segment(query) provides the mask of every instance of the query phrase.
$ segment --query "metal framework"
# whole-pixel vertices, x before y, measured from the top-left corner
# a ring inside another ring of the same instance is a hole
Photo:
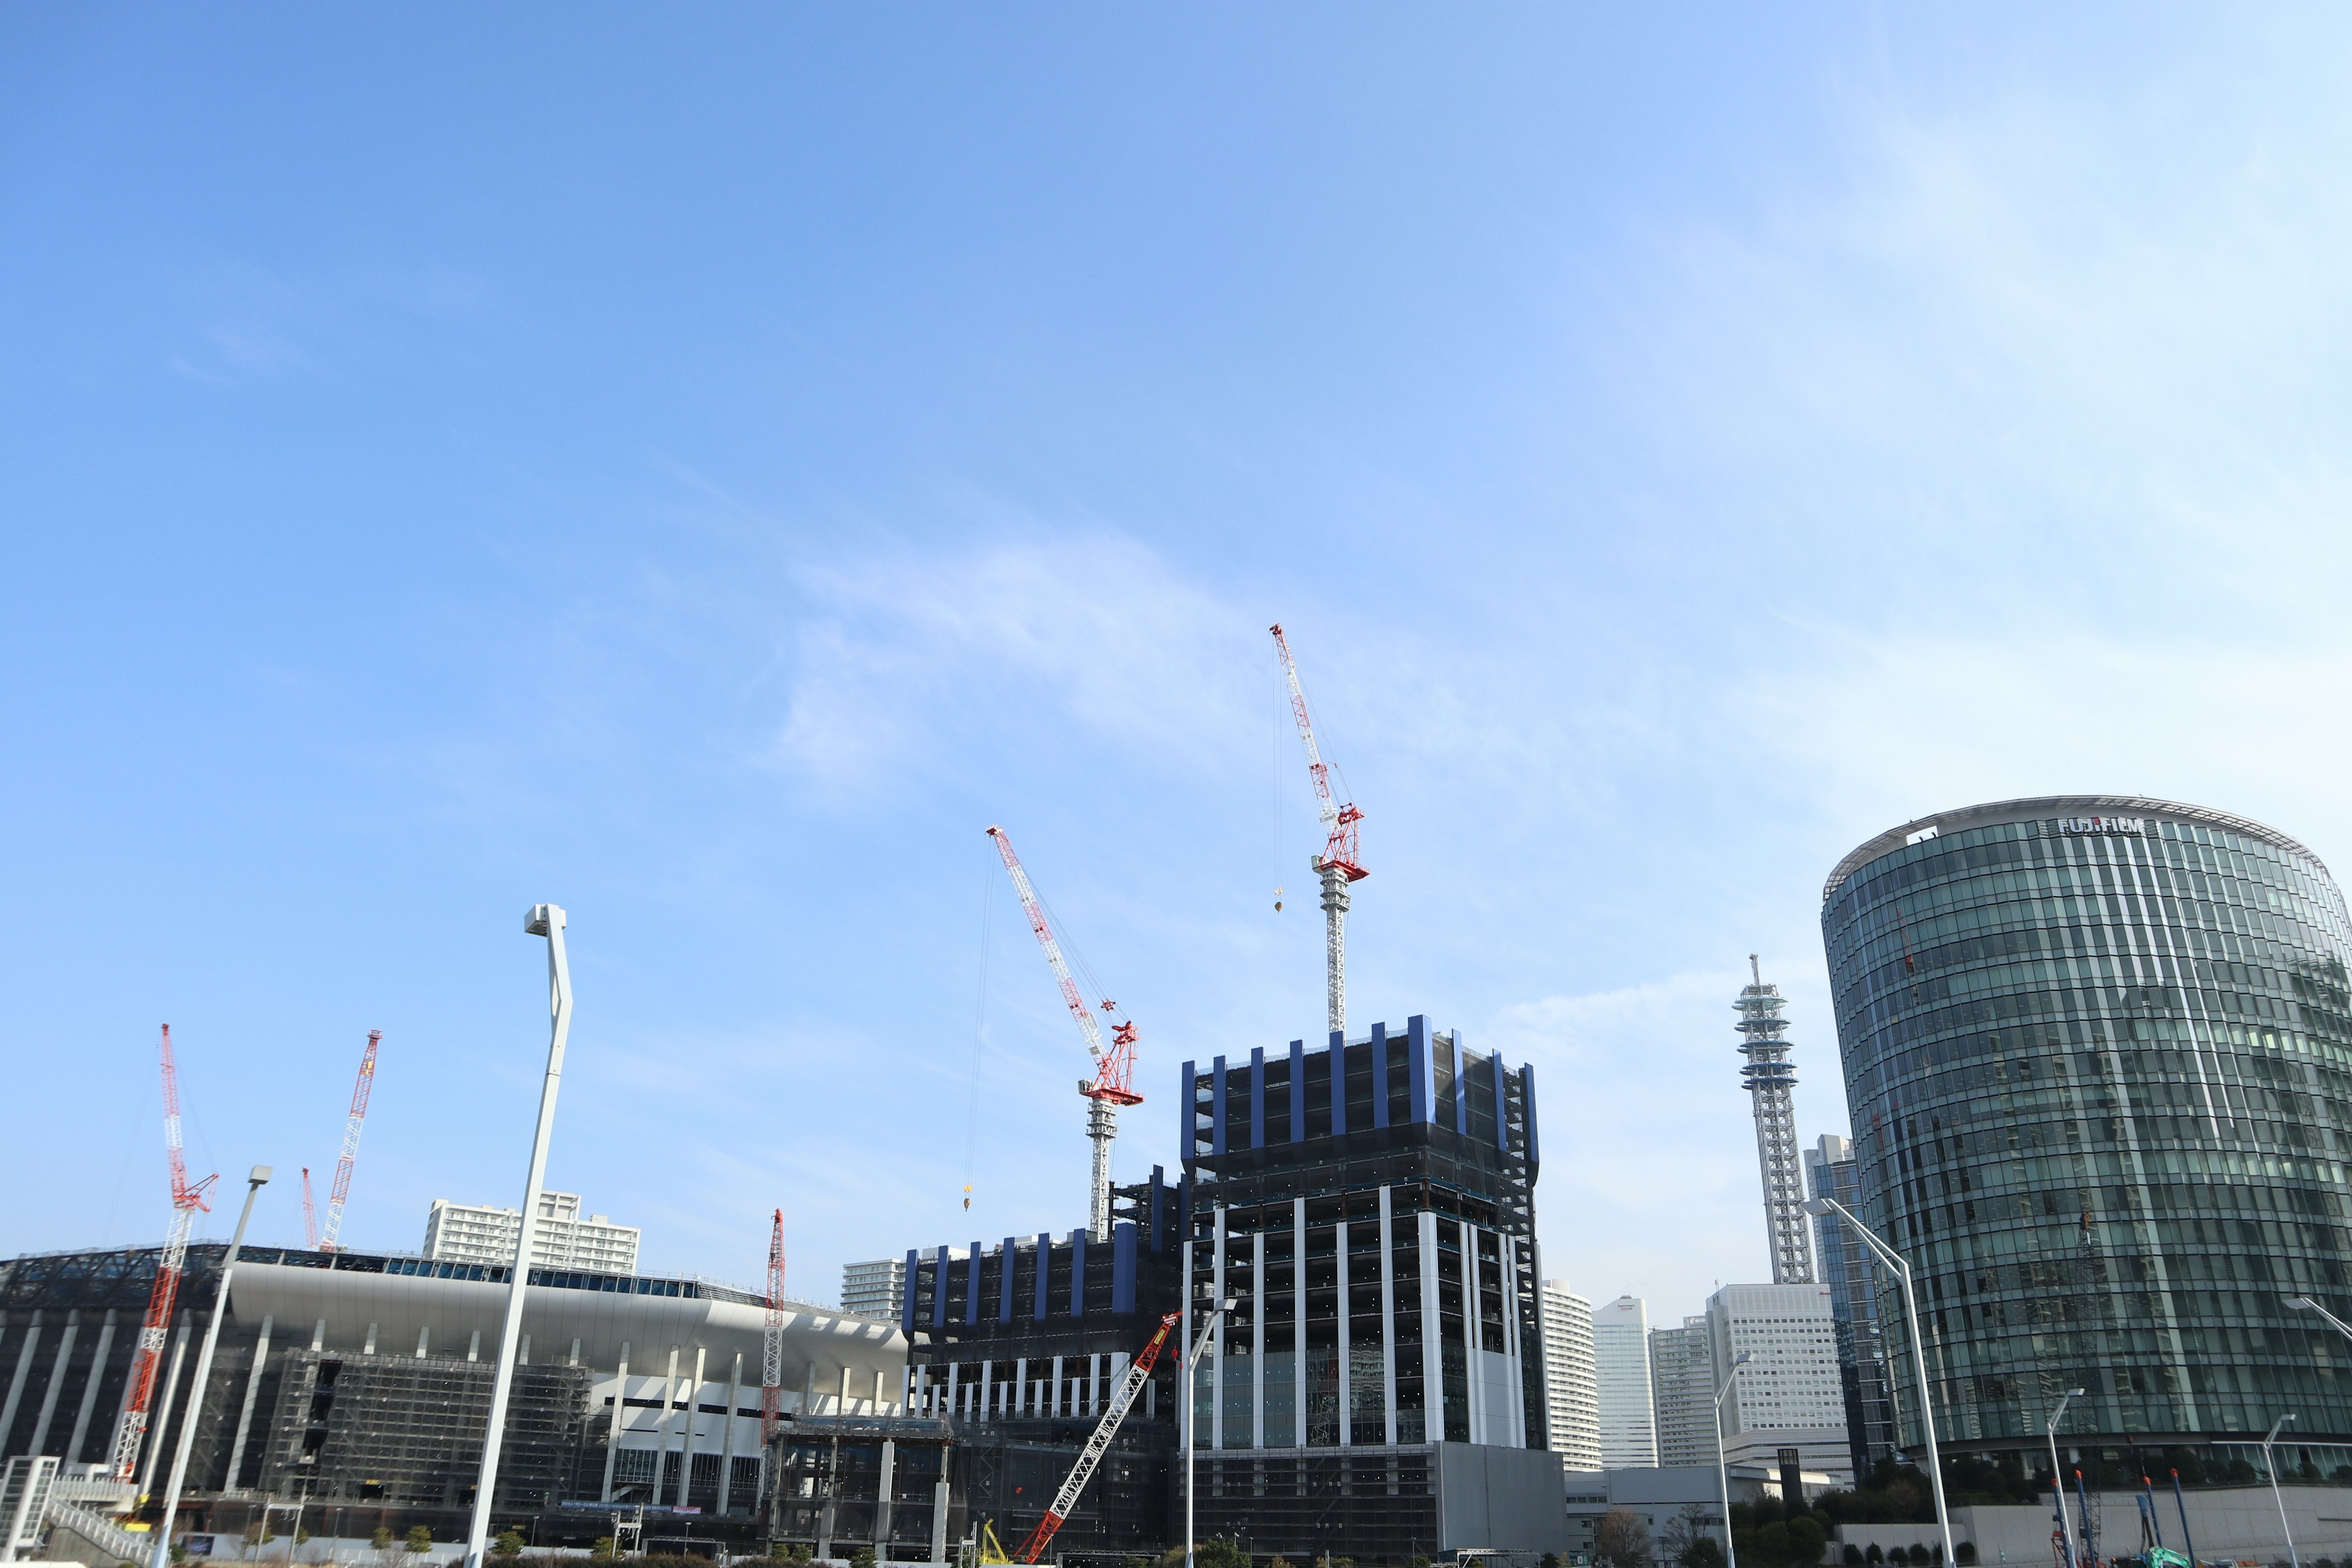
[[[112,1474],[119,1482],[133,1480],[140,1447],[148,1424],[154,1386],[171,1322],[194,1215],[209,1209],[208,1196],[217,1175],[210,1175],[193,1184],[188,1182],[183,1150],[176,1069],[168,1025],[162,1027],[161,1060],[165,1139],[173,1214],[156,1273],[130,1376],[131,1386],[118,1426],[111,1458]]]
[[[1804,1208],[1806,1200],[1794,1118],[1793,1089],[1797,1081],[1781,1011],[1786,1003],[1775,985],[1761,982],[1758,956],[1751,953],[1751,984],[1740,991],[1733,1005],[1740,1015],[1737,1028],[1743,1038],[1738,1049],[1747,1059],[1741,1070],[1743,1086],[1750,1092],[1775,1284],[1814,1283],[1813,1262]]]
[[[1116,1138],[1118,1108],[1143,1103],[1144,1097],[1132,1088],[1137,1031],[1134,1023],[1116,1018],[1117,1004],[1106,998],[1099,1005],[1114,1023],[1110,1047],[1106,1050],[1096,1017],[1086,1004],[1034,889],[1003,829],[992,825],[986,831],[995,844],[1034,931],[1055,977],[1066,1004],[1080,1029],[1097,1069],[1095,1079],[1078,1080],[1078,1092],[1089,1101],[1087,1135],[1093,1145],[1088,1235],[1095,1241],[1109,1240],[1111,1194],[1111,1148]]]
[[[1349,885],[1370,874],[1360,866],[1358,827],[1363,815],[1352,803],[1339,804],[1330,786],[1328,766],[1321,756],[1297,669],[1280,623],[1270,627],[1286,681],[1290,700],[1318,798],[1318,816],[1328,835],[1323,854],[1310,858],[1310,868],[1318,872],[1322,887],[1321,905],[1327,916],[1327,1026],[1335,1036],[1345,1033],[1345,917],[1349,906]]]
[[[320,1251],[320,1233],[310,1174],[308,1167],[302,1167],[301,1172],[304,1228],[307,1247]]]
[[[360,1066],[335,1177],[331,1192],[325,1220],[314,1245],[320,1250],[338,1251],[340,1232],[371,1091],[382,1031],[371,1029]]]
[[[762,1352],[761,1438],[763,1445],[772,1445],[781,1415],[782,1381],[783,1367],[785,1255],[785,1237],[780,1207],[774,1211],[768,1262],[766,1309]]]

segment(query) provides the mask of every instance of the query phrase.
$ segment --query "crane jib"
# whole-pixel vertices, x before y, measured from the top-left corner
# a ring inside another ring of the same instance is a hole
[[[1156,1333],[1136,1358],[1045,1515],[1015,1555],[1015,1562],[1032,1565],[1038,1561],[1072,1509],[1115,1436],[1137,1394],[1150,1376],[1160,1352],[1181,1317],[1173,1313],[1163,1316]]]

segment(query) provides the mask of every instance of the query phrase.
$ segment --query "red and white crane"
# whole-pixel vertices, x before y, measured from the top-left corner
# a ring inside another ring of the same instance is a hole
[[[761,1421],[763,1453],[773,1441],[782,1413],[781,1404],[783,1355],[785,1254],[784,1226],[780,1207],[774,1213],[768,1264],[766,1310],[762,1360]]]
[[[320,1236],[310,1169],[304,1166],[301,1170],[304,1224],[307,1247],[314,1251],[319,1249]]]
[[[1163,1316],[1153,1337],[1136,1359],[1047,1511],[1013,1556],[1014,1563],[1032,1565],[1038,1561],[1066,1518],[1112,1442],[1132,1403],[1149,1377],[1163,1345],[1182,1317],[1177,1312]]]
[[[1349,885],[1369,875],[1360,864],[1357,825],[1364,816],[1351,802],[1338,803],[1309,717],[1297,671],[1280,623],[1270,627],[1287,685],[1289,696],[1318,798],[1318,816],[1328,836],[1324,851],[1309,859],[1322,884],[1322,905],[1327,916],[1327,995],[1328,1028],[1336,1035],[1345,1035],[1345,917],[1349,905]]]
[[[371,1029],[357,1078],[336,1173],[329,1199],[325,1218],[313,1247],[330,1252],[339,1250],[339,1236],[373,1084],[382,1031]]]
[[[1080,1029],[1097,1069],[1094,1079],[1078,1080],[1078,1092],[1088,1100],[1088,1137],[1093,1142],[1089,1237],[1098,1242],[1109,1239],[1111,1148],[1117,1135],[1118,1108],[1143,1103],[1144,1097],[1132,1088],[1137,1031],[1133,1023],[1114,1017],[1110,1047],[1105,1048],[1097,1021],[1084,1000],[1039,899],[1008,837],[1001,827],[992,826],[986,830],[994,841],[1024,909],[1057,981],[1065,1001]],[[1106,1016],[1117,1014],[1117,1004],[1107,999],[1099,1005]]]
[[[118,1482],[133,1480],[140,1447],[147,1427],[159,1370],[185,1263],[186,1249],[195,1213],[209,1210],[208,1195],[217,1175],[210,1175],[191,1185],[184,1159],[176,1070],[168,1025],[162,1031],[161,1058],[165,1141],[173,1215],[158,1263],[149,1303],[130,1373],[129,1390],[113,1444],[110,1470]]]

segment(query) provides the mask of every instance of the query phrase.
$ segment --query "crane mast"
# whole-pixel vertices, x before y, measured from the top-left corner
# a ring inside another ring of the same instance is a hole
[[[1163,1316],[1154,1335],[1135,1361],[1045,1514],[1013,1557],[1021,1564],[1034,1564],[1038,1561],[1068,1515],[1114,1438],[1136,1396],[1148,1379],[1164,1343],[1181,1319],[1178,1312]]]
[[[763,1342],[761,1397],[761,1413],[763,1449],[772,1445],[781,1415],[782,1380],[783,1369],[785,1246],[782,1216],[779,1207],[774,1213],[768,1264],[766,1315]]]
[[[317,1246],[324,1251],[339,1251],[340,1231],[372,1088],[382,1030],[370,1030],[357,1078],[337,1170]]]
[[[1036,893],[1007,836],[1001,827],[992,826],[985,830],[994,841],[1024,911],[1058,984],[1066,1004],[1078,1026],[1097,1071],[1093,1079],[1078,1080],[1078,1090],[1088,1101],[1087,1134],[1093,1145],[1090,1198],[1089,1237],[1097,1242],[1108,1240],[1110,1228],[1110,1165],[1118,1108],[1142,1103],[1144,1097],[1131,1087],[1138,1032],[1133,1023],[1115,1019],[1110,1047],[1106,1050],[1097,1018],[1086,1004]],[[1107,999],[1100,1004],[1106,1015],[1116,1013],[1116,1004]]]
[[[1318,800],[1318,816],[1328,835],[1324,852],[1310,858],[1310,868],[1318,873],[1323,889],[1321,905],[1327,916],[1327,1026],[1333,1035],[1345,1037],[1345,919],[1349,904],[1349,885],[1370,874],[1360,865],[1357,826],[1364,815],[1350,802],[1343,804],[1336,799],[1312,725],[1295,662],[1280,623],[1270,628],[1285,675],[1293,712],[1302,741]]]
[[[139,1451],[148,1424],[155,1384],[179,1287],[185,1267],[185,1253],[195,1213],[208,1210],[208,1196],[216,1174],[192,1184],[188,1182],[183,1150],[175,1063],[167,1024],[162,1030],[161,1061],[165,1140],[173,1215],[162,1252],[130,1374],[128,1390],[111,1452],[111,1470],[116,1480],[125,1482],[134,1479]]]
[[[305,1167],[301,1169],[303,1201],[303,1216],[307,1248],[315,1251],[320,1249],[320,1234],[313,1193],[309,1168]]]

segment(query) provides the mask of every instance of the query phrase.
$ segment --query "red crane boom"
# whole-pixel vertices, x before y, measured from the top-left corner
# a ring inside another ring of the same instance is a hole
[[[340,1250],[340,1232],[373,1083],[382,1030],[370,1030],[353,1094],[339,1162],[327,1208],[326,1217],[315,1246],[322,1251]]]
[[[1021,1564],[1034,1564],[1039,1560],[1077,1501],[1078,1497],[1111,1443],[1135,1397],[1150,1375],[1161,1349],[1182,1316],[1177,1312],[1163,1316],[1153,1337],[1133,1363],[1125,1379],[1045,1514],[1013,1557]]]
[[[185,1252],[195,1213],[208,1210],[208,1196],[216,1174],[190,1184],[183,1153],[179,1093],[169,1026],[162,1029],[161,1061],[165,1141],[173,1215],[161,1253],[130,1376],[130,1386],[114,1442],[110,1467],[117,1481],[133,1480],[139,1451],[147,1426],[158,1373],[185,1262]]]
[[[1311,858],[1310,868],[1318,873],[1322,885],[1322,905],[1327,916],[1327,1027],[1336,1035],[1345,1036],[1345,917],[1349,905],[1349,885],[1369,875],[1360,863],[1358,827],[1363,815],[1351,802],[1338,803],[1331,788],[1328,765],[1325,763],[1312,725],[1297,668],[1280,623],[1270,627],[1286,679],[1296,722],[1304,746],[1318,805],[1318,816],[1328,835],[1323,853]]]
[[[781,1208],[774,1212],[768,1266],[767,1305],[763,1347],[761,1402],[761,1422],[763,1444],[772,1445],[782,1412],[781,1407],[784,1325],[785,1239]]]
[[[319,1250],[320,1236],[311,1182],[309,1169],[305,1167],[301,1169],[303,1201],[303,1216],[307,1247],[312,1250]]]

